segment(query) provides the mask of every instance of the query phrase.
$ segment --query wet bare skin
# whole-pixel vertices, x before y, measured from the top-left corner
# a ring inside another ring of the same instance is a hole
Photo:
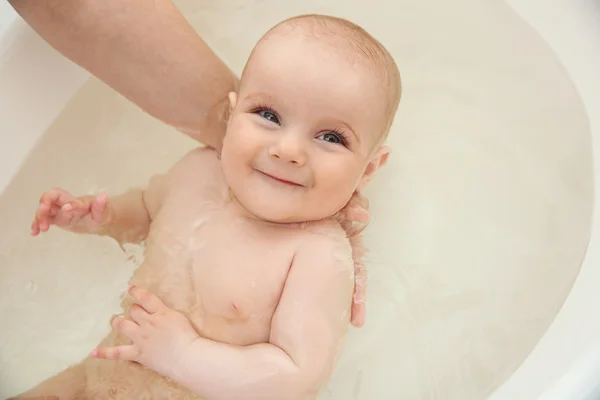
[[[185,156],[168,174],[153,179],[145,193],[145,202],[151,221],[147,239],[144,260],[131,279],[130,283],[149,290],[160,298],[167,306],[183,313],[190,321],[200,336],[219,342],[245,346],[269,342],[272,318],[281,296],[293,258],[305,241],[314,239],[332,241],[338,243],[339,268],[345,268],[346,283],[338,295],[346,305],[340,309],[341,325],[348,326],[353,288],[353,266],[350,244],[339,224],[331,220],[302,225],[274,224],[249,218],[231,199],[220,168],[220,162],[213,150],[198,149]],[[128,399],[162,398],[177,399],[196,399],[200,397],[176,383],[136,363],[89,358],[42,383],[19,398],[38,396],[58,396],[62,398]],[[129,339],[113,329],[98,347],[114,346],[131,343]],[[125,318],[133,300],[126,294],[122,302]]]

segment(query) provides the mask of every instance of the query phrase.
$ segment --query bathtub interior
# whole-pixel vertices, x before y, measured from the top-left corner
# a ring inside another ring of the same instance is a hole
[[[309,12],[332,13],[358,22],[386,45],[396,58],[403,74],[404,97],[388,144],[394,149],[389,163],[368,189],[374,221],[366,233],[370,274],[367,326],[351,330],[337,369],[322,395],[322,399],[481,399],[489,395],[519,367],[552,322],[577,277],[589,238],[593,190],[590,132],[584,106],[568,75],[546,43],[504,3],[462,0],[451,3],[373,0],[368,6],[358,0],[348,0],[343,8],[334,0],[285,4],[271,0],[216,2],[181,1],[177,3],[197,30],[237,73],[254,43],[263,32],[284,17]],[[52,230],[41,238],[28,237],[32,214],[40,193],[57,185],[82,194],[105,190],[114,194],[136,185],[143,185],[153,173],[164,171],[196,143],[146,115],[92,77],[77,91],[26,157],[11,182],[0,195],[0,319],[0,395],[7,396],[23,390],[85,356],[107,332],[109,315],[118,311],[119,297],[141,256],[140,249],[132,245],[125,254],[109,240]],[[0,82],[13,95],[22,94],[27,81],[16,81],[2,68]],[[10,147],[1,146],[0,157],[9,157]],[[80,70],[70,70],[75,79],[81,79]]]

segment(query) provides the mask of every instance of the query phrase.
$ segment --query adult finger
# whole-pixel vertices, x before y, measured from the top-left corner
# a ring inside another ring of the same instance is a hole
[[[351,322],[354,327],[363,327],[366,313],[366,295],[367,273],[365,265],[361,263],[355,263],[355,284],[351,312]]]

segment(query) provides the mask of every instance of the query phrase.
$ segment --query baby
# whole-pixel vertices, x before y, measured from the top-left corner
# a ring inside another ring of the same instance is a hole
[[[166,174],[152,178],[146,190],[132,190],[115,198],[102,195],[75,198],[61,188],[44,194],[32,228],[34,236],[53,224],[74,232],[111,236],[120,243],[146,241],[145,259],[130,281],[131,287],[122,302],[124,314],[112,320],[113,330],[84,361],[45,381],[19,398],[48,396],[63,399],[313,399],[329,377],[348,325],[354,285],[352,250],[348,238],[334,217],[357,190],[362,190],[388,158],[389,149],[383,146],[400,99],[400,75],[390,54],[362,28],[342,19],[311,14],[286,20],[265,33],[254,49],[244,69],[237,94],[231,92],[229,122],[221,153],[205,147],[190,152]]]

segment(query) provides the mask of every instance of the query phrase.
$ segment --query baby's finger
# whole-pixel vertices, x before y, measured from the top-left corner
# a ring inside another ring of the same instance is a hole
[[[91,204],[91,210],[92,218],[96,221],[101,221],[104,219],[107,209],[108,200],[108,196],[106,193],[102,193],[93,200]]]
[[[42,205],[43,204],[38,204],[35,213],[31,226],[31,234],[34,236],[38,235],[41,231],[40,226],[40,222],[44,217],[44,211]],[[45,206],[46,208],[47,210],[47,206]]]
[[[61,210],[65,212],[85,213],[89,212],[90,208],[89,204],[82,200],[77,198],[73,198],[61,206]]]
[[[60,207],[67,203],[75,198],[68,192],[59,188],[57,188],[44,193],[40,198],[40,202],[50,206],[54,203]]]
[[[90,355],[93,357],[101,359],[116,360],[137,361],[138,353],[137,348],[133,345],[122,345],[124,346],[119,346],[104,348],[100,348],[94,349]]]
[[[133,321],[139,325],[141,325],[147,321],[150,315],[141,305],[137,304],[133,304],[129,309],[129,313]]]
[[[139,325],[134,322],[123,317],[120,316],[113,319],[111,323],[114,329],[115,329],[130,339],[135,342],[137,338],[140,329]]]
[[[39,224],[36,218],[34,220],[31,225],[31,235],[33,236],[37,236],[40,232]]]
[[[45,203],[40,203],[36,212],[35,218],[38,224],[40,231],[45,232],[49,229],[50,223],[50,208],[51,206]]]
[[[129,289],[129,293],[137,303],[143,307],[148,313],[153,314],[165,307],[164,303],[156,296],[147,290],[137,286],[133,285]]]

